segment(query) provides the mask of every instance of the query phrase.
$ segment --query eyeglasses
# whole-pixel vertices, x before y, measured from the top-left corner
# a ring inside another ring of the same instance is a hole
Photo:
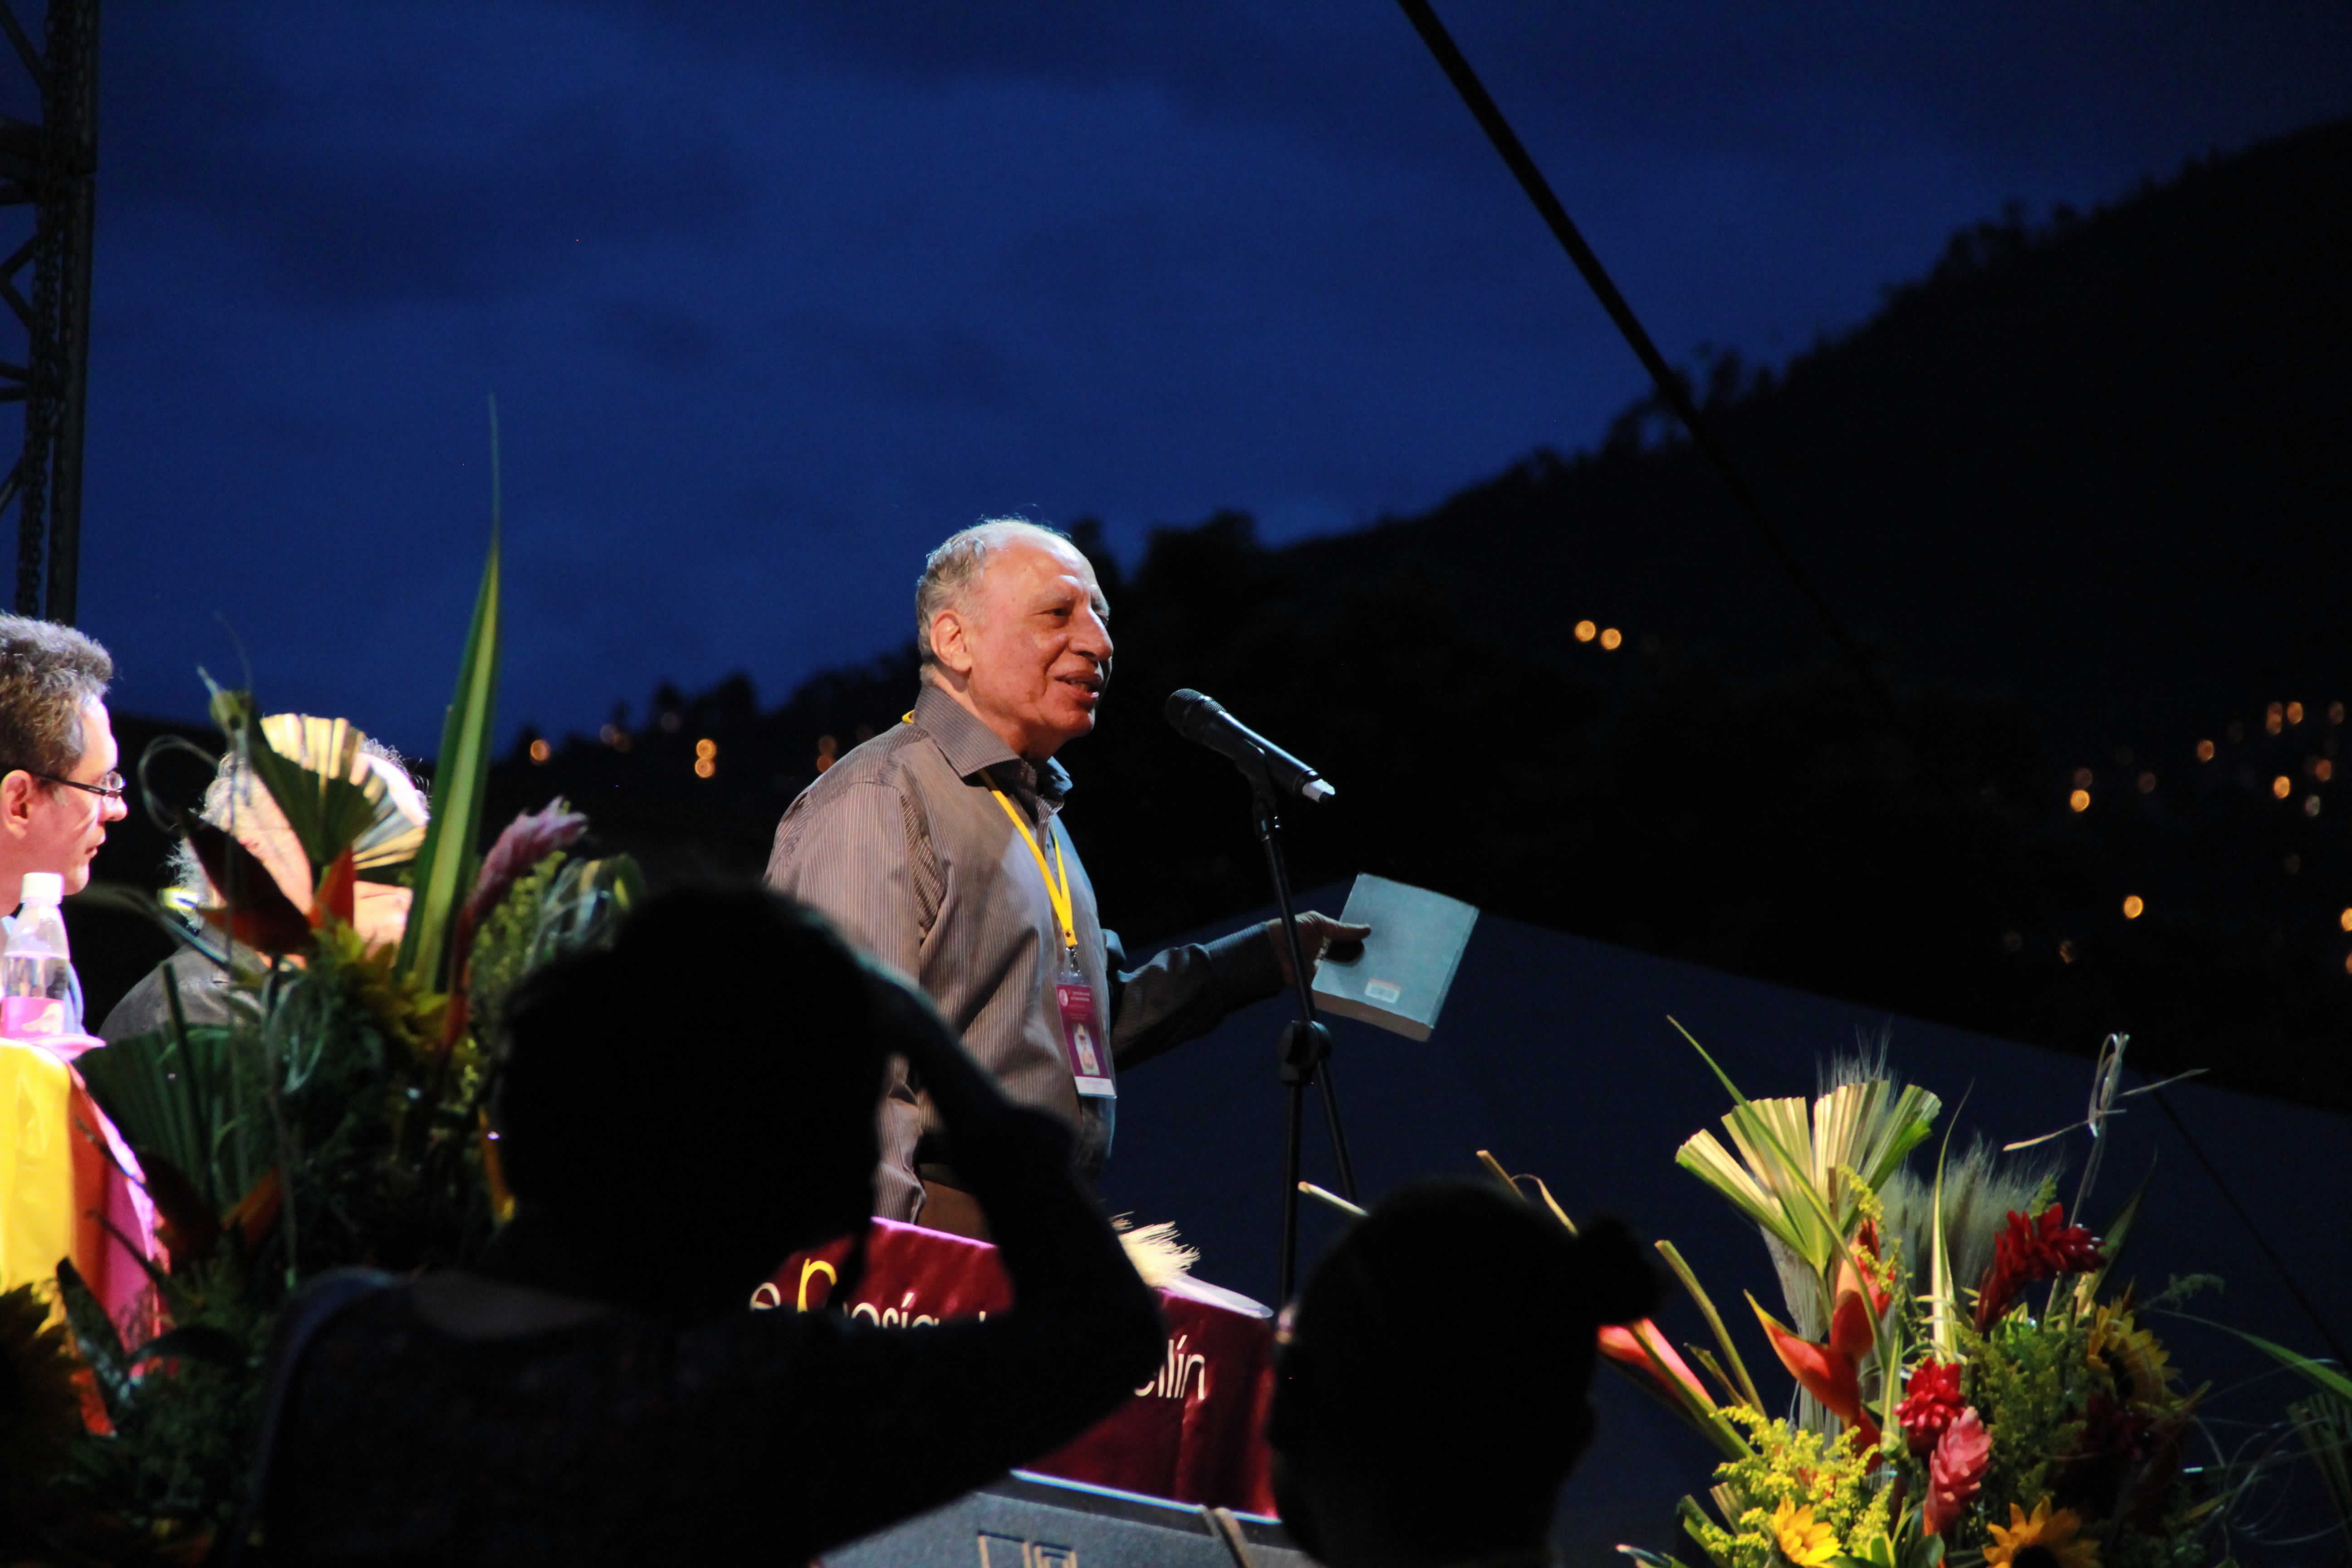
[[[109,801],[120,801],[125,798],[128,781],[118,772],[110,772],[96,783],[85,783],[28,770],[14,770],[25,772],[32,778],[85,792]]]

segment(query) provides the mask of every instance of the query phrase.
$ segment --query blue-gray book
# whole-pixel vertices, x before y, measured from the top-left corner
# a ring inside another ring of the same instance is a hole
[[[1444,895],[1367,874],[1359,876],[1350,891],[1342,918],[1372,928],[1359,954],[1341,960],[1328,953],[1318,963],[1313,988],[1318,1009],[1365,1022],[1416,1040],[1426,1040],[1432,1034],[1479,911],[1475,907]]]

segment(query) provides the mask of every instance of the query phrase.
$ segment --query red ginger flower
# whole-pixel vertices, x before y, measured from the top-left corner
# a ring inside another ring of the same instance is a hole
[[[470,935],[520,879],[548,855],[569,847],[582,836],[589,823],[585,816],[569,811],[566,802],[559,797],[537,813],[521,813],[506,827],[485,858],[460,917],[459,963],[470,954]]]
[[[1896,1418],[1906,1436],[1910,1452],[1918,1457],[1934,1450],[1948,1427],[1965,1407],[1960,1390],[1961,1368],[1959,1364],[1927,1361],[1916,1367],[1906,1383],[1905,1396],[1897,1405]]]
[[[2005,1316],[2027,1286],[2069,1273],[2097,1268],[2105,1262],[2095,1240],[2084,1227],[2065,1225],[2063,1206],[2054,1202],[2035,1220],[2010,1211],[2005,1230],[1996,1240],[1995,1258],[1979,1288],[1974,1324],[1980,1333]]]
[[[1923,1504],[1923,1527],[1928,1534],[1945,1534],[1981,1489],[1990,1457],[1990,1437],[1974,1407],[1966,1407],[1951,1419],[1936,1447],[1928,1465],[1928,1489]]]

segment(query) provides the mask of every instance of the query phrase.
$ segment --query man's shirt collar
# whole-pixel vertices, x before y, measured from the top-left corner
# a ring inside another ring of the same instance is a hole
[[[1057,761],[1050,758],[1038,770],[1016,755],[991,728],[946,691],[926,679],[922,682],[913,714],[914,722],[932,738],[958,776],[971,782],[984,769],[990,770],[999,785],[1021,793],[1034,793],[1058,808],[1072,783]]]

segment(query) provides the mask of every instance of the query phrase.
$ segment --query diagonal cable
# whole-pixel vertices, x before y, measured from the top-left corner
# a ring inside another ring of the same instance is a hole
[[[1682,380],[1673,371],[1427,0],[1399,0],[1400,5],[1465,104],[1654,383],[1658,395],[1731,492],[1736,504],[1899,732],[1909,739],[1908,726],[1894,699],[1870,666],[1864,652],[1811,580],[1755,494],[1700,414]]]

